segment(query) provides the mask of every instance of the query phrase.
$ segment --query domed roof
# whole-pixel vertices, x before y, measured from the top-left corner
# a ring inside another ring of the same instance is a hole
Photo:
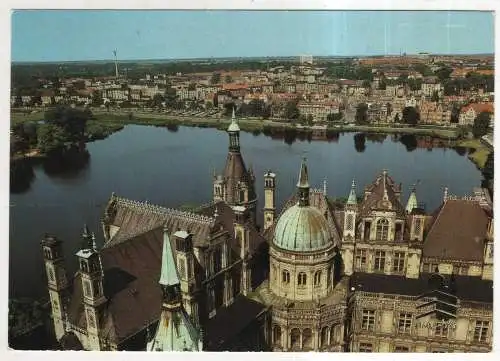
[[[285,211],[280,217],[276,225],[273,242],[279,248],[292,251],[314,251],[326,248],[332,245],[332,239],[328,225],[326,220],[322,213],[317,208],[310,206],[300,206],[296,204]]]

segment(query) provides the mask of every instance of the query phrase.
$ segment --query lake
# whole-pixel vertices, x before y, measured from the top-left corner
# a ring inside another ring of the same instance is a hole
[[[33,165],[25,164],[15,169],[16,180],[11,186],[9,257],[9,297],[38,297],[47,295],[40,241],[46,232],[54,234],[63,240],[69,276],[76,270],[76,260],[74,256],[81,243],[80,233],[85,222],[96,233],[98,244],[102,244],[100,221],[104,207],[112,192],[120,196],[170,207],[177,207],[184,204],[201,204],[211,201],[213,168],[223,171],[228,147],[228,137],[225,132],[214,129],[183,127],[172,129],[131,125],[105,139],[86,144],[88,152],[62,164],[60,159]],[[403,182],[403,201],[406,202],[411,186],[418,181],[417,192],[418,201],[425,203],[427,212],[439,207],[443,194],[443,188],[448,185],[450,193],[459,195],[470,194],[474,186],[480,186],[482,175],[461,151],[446,147],[447,140],[437,142],[427,139],[415,138],[402,140],[397,136],[373,135],[361,140],[352,133],[336,134],[323,141],[270,137],[263,134],[241,133],[242,152],[247,166],[252,165],[257,179],[256,184],[259,200],[259,208],[263,206],[263,175],[269,168],[277,174],[277,203],[278,207],[294,192],[301,159],[305,155],[308,160],[310,182],[313,187],[322,188],[326,178],[329,197],[347,197],[353,177],[358,185],[358,196],[362,194],[362,188],[373,180],[385,168],[396,182]]]

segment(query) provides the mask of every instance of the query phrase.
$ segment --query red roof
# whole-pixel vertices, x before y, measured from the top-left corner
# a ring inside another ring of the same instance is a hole
[[[494,108],[493,103],[474,103],[466,106],[462,108],[461,112],[466,112],[472,109],[478,114],[482,112],[494,113]]]

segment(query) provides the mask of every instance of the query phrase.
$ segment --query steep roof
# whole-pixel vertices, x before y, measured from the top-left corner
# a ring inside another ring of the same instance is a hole
[[[240,152],[229,152],[227,158],[224,173],[224,180],[225,178],[228,193],[227,196],[227,201],[232,204],[239,201],[237,192],[238,186],[240,182],[248,185],[249,194],[248,195],[250,201],[256,198],[253,182],[252,178],[247,170],[242,156]]]
[[[162,262],[161,266],[160,279],[159,283],[164,286],[171,286],[180,284],[180,282],[177,271],[176,264],[174,260],[174,256],[171,245],[170,239],[167,232],[164,232],[163,237],[163,241]]]
[[[365,188],[365,197],[360,205],[360,213],[362,217],[366,216],[373,210],[383,210],[388,209],[388,204],[390,204],[392,210],[396,212],[397,216],[402,218],[406,217],[404,208],[400,201],[398,195],[396,194],[401,192],[400,186],[395,184],[394,180],[384,171],[378,176],[374,182]]]
[[[488,224],[488,216],[477,201],[458,199],[449,199],[440,207],[437,213],[434,217],[432,224],[424,241],[423,253],[423,257],[433,257],[443,259],[447,259],[471,261],[481,261],[483,258],[483,240],[486,236]]]
[[[143,202],[134,201],[112,195],[105,212],[108,222],[112,225],[119,227],[117,232],[104,246],[104,248],[110,247],[144,233],[159,227],[166,226],[169,230],[174,231],[178,229],[189,230],[193,235],[193,241],[195,246],[202,245],[206,242],[215,224],[215,218],[208,216],[203,216],[198,214],[171,209]]]

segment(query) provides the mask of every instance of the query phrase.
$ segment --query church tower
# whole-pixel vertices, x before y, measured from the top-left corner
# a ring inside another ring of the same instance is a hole
[[[275,203],[275,192],[276,186],[275,179],[276,175],[269,170],[264,176],[264,211],[263,209],[264,217],[264,230],[266,230],[273,225],[275,218],[275,210],[276,212]]]
[[[243,206],[249,211],[251,221],[256,225],[256,214],[257,198],[254,183],[255,180],[253,174],[247,170],[240,149],[240,129],[235,117],[235,112],[233,107],[232,121],[227,130],[229,137],[229,146],[225,169],[223,175],[214,176],[214,191],[213,200],[216,202],[222,200],[232,207],[237,206]]]
[[[169,237],[166,228],[164,232],[161,273],[159,282],[162,290],[162,310],[157,330],[153,339],[147,345],[147,351],[202,351],[203,346],[201,337],[184,308],[182,302],[181,281],[178,274],[176,264]]]
[[[48,287],[51,304],[56,339],[58,340],[65,334],[64,320],[65,322],[64,314],[65,312],[68,294],[68,284],[65,265],[63,256],[62,241],[53,236],[47,235],[43,239],[41,243],[44,259],[48,283]]]
[[[88,348],[94,350],[103,350],[103,345],[101,342],[101,326],[100,322],[101,318],[102,306],[106,301],[104,293],[103,284],[104,274],[100,255],[97,249],[94,233],[90,234],[86,225],[82,235],[83,242],[82,247],[76,254],[78,258],[79,269],[83,290],[83,300],[87,324],[88,340]]]

